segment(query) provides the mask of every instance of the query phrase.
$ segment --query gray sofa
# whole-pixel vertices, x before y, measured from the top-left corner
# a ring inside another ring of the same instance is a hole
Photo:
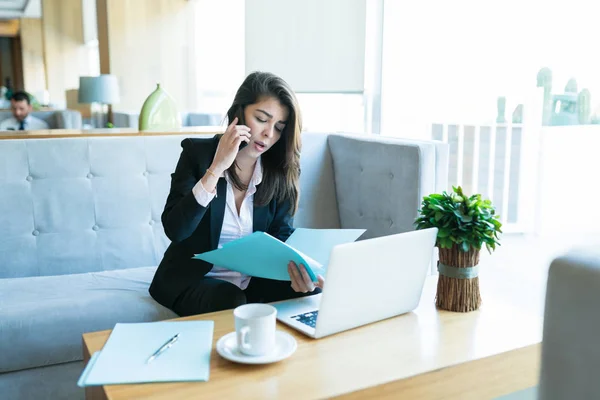
[[[198,113],[191,112],[189,113],[181,113],[182,127],[203,126],[219,126],[222,124],[224,116],[220,114]],[[139,128],[139,113],[117,112],[113,112],[113,125],[117,128]]]
[[[157,303],[148,294],[149,282],[169,242],[163,232],[160,218],[170,185],[170,177],[181,151],[180,143],[187,135],[104,137],[99,136],[46,139],[0,139],[0,397],[8,399],[50,398],[82,398],[85,394],[75,384],[83,368],[81,342],[82,333],[112,328],[116,322],[155,321],[177,316]],[[367,228],[366,238],[412,230],[422,195],[446,189],[448,148],[443,143],[400,140],[376,136],[315,133],[303,133],[301,199],[294,225],[301,227],[326,228]]]
[[[82,117],[80,111],[65,109],[67,110],[43,111],[34,111],[30,114],[35,117],[43,120],[48,124],[50,129],[82,129]],[[9,111],[0,111],[0,121],[11,117],[12,113]]]

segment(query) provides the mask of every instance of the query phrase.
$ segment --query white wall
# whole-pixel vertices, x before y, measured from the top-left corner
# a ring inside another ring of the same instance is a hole
[[[541,130],[540,150],[539,179],[537,200],[538,212],[536,220],[536,233],[540,235],[563,233],[585,234],[590,233],[600,233],[600,186],[598,176],[600,169],[600,126],[594,125],[587,126],[545,127]]]
[[[82,16],[83,38],[83,43],[87,45],[97,45],[98,40],[97,17],[96,0],[82,0]]]

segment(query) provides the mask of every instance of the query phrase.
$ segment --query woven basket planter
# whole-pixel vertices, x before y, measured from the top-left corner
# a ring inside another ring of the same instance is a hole
[[[438,266],[439,276],[437,287],[436,300],[436,306],[441,309],[457,312],[467,312],[476,310],[481,306],[482,300],[480,294],[478,272],[478,268],[480,251],[472,248],[467,252],[462,251],[455,243],[451,249],[439,248],[439,262]]]

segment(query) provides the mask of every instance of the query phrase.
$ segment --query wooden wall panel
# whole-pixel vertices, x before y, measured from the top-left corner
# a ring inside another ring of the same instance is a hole
[[[194,42],[189,36],[190,28],[195,23],[194,2],[187,0],[97,0],[100,61],[102,72],[114,74],[118,77],[121,94],[121,102],[113,107],[114,110],[127,111],[139,111],[145,99],[155,89],[158,82],[175,100],[180,110],[193,109],[195,100],[193,87],[190,83],[194,75],[193,66]]]
[[[12,20],[0,20],[0,37],[15,37],[18,35],[19,31],[19,20],[14,19]]]
[[[8,77],[12,78],[13,74],[13,69],[11,47],[11,38],[5,37],[0,37],[0,86],[3,86],[5,83],[5,78]]]
[[[107,6],[108,8],[107,0],[97,0],[96,3],[97,20],[98,42],[99,50],[100,72],[102,74],[110,74],[110,59],[108,35],[108,23]]]
[[[42,27],[42,19],[27,18],[21,20],[21,28],[20,32],[22,51],[23,69],[24,89],[38,97],[46,88],[46,70],[44,62],[44,49]]]
[[[14,87],[18,90],[24,89],[23,68],[22,51],[21,38],[18,36],[11,39],[11,47],[13,71],[13,83]]]
[[[83,44],[82,9],[81,0],[61,0],[60,2],[52,0],[43,0],[42,5],[43,32],[45,47],[45,60],[47,71],[47,85],[50,95],[51,102],[66,105],[65,90],[79,88],[79,77],[83,75],[93,75],[97,73],[99,66],[94,64],[94,58],[90,56],[90,49]]]

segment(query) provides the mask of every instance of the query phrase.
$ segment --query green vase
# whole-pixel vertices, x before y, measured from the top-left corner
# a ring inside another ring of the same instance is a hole
[[[157,84],[156,90],[152,92],[145,101],[142,107],[139,118],[139,131],[159,130],[161,131],[181,128],[181,117],[174,99],[163,89]]]

